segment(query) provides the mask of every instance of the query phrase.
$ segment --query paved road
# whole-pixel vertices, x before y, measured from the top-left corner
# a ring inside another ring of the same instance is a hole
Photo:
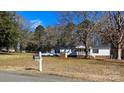
[[[61,77],[53,75],[48,75],[44,74],[39,77],[34,76],[24,75],[12,73],[4,72],[0,72],[0,82],[77,82],[80,80],[76,80],[64,77]]]

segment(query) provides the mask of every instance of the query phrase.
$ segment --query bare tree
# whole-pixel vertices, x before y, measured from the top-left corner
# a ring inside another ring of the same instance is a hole
[[[21,16],[17,14],[16,15],[16,20],[17,24],[19,27],[19,31],[20,35],[18,39],[18,43],[20,47],[20,49],[21,51],[26,49],[26,46],[27,48],[29,41],[30,43],[33,35],[30,31],[31,27],[31,26],[30,22],[26,20]]]
[[[124,19],[123,12],[118,11],[116,12],[104,12],[104,16],[101,21],[101,23],[102,27],[100,31],[101,35],[102,36],[103,36],[105,40],[112,44],[114,47],[118,49],[118,54],[117,59],[120,60],[121,60],[122,55],[121,51],[122,53],[122,49],[124,44],[123,45],[124,39]]]
[[[81,15],[82,21],[82,22],[78,24],[77,35],[78,33],[78,38],[79,42],[83,44],[85,47],[85,58],[88,58],[88,53],[89,47],[90,47],[92,43],[92,39],[93,33],[96,29],[98,25],[98,24],[97,20],[98,22],[97,13],[95,12],[80,12],[80,15],[78,14],[80,17]]]
[[[75,32],[69,36],[71,37],[71,35],[73,35],[72,38],[73,36],[74,40],[73,44],[83,44],[85,47],[85,58],[89,57],[88,56],[88,51],[89,47],[91,44],[91,42],[92,32],[95,31],[96,27],[97,29],[97,25],[98,17],[99,17],[97,12],[91,12],[81,11],[75,12],[77,11],[73,11],[69,12],[63,12],[59,14],[61,14],[60,19],[60,23],[65,26],[66,25],[70,23],[74,23],[75,25],[73,28],[73,32]],[[68,29],[66,34],[69,34],[69,30]],[[67,37],[68,39],[66,40],[69,40],[69,37],[68,35]],[[65,34],[64,36],[66,36]],[[67,41],[69,42],[71,41]],[[70,30],[71,32],[71,29]]]
[[[46,34],[47,32],[46,37],[46,46],[48,49],[49,50],[56,48],[58,36],[57,27],[52,26],[48,26],[46,30]]]
[[[75,27],[76,29],[75,20],[76,17],[75,14],[77,12],[71,11],[67,12],[59,12],[59,20],[58,18],[59,28],[60,34],[61,34],[59,39],[59,43],[61,46],[62,47],[69,48],[73,48],[75,45],[75,34],[74,36],[75,32]]]

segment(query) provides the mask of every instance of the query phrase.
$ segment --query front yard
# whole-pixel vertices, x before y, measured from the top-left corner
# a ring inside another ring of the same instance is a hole
[[[122,62],[111,62],[86,59],[82,59],[70,58],[66,59],[58,57],[43,57],[43,73],[55,75],[64,76],[78,79],[82,79],[88,81],[124,81],[124,63]],[[33,61],[32,56],[32,54],[28,54],[26,53],[24,54],[0,54],[0,70],[3,71],[14,71],[18,73],[25,73],[30,74],[39,75],[42,73],[40,72],[38,70],[38,63]]]

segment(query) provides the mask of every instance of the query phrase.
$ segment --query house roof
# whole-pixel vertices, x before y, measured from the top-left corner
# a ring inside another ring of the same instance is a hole
[[[101,45],[99,46],[92,46],[92,48],[96,48],[103,49],[110,49],[110,45]]]
[[[110,49],[110,45],[107,45],[103,44],[105,45],[94,46],[90,46],[90,48],[94,48],[105,49]],[[83,48],[84,50],[85,46],[83,45],[79,45],[75,47],[78,48]]]
[[[81,45],[80,46],[76,46],[76,48],[85,48],[85,46]]]

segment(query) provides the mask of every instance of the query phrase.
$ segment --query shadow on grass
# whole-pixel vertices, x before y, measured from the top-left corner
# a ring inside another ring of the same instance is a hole
[[[25,70],[31,70],[40,71],[38,69],[34,68],[25,68]]]
[[[5,52],[0,52],[0,55],[13,55],[13,53]]]

